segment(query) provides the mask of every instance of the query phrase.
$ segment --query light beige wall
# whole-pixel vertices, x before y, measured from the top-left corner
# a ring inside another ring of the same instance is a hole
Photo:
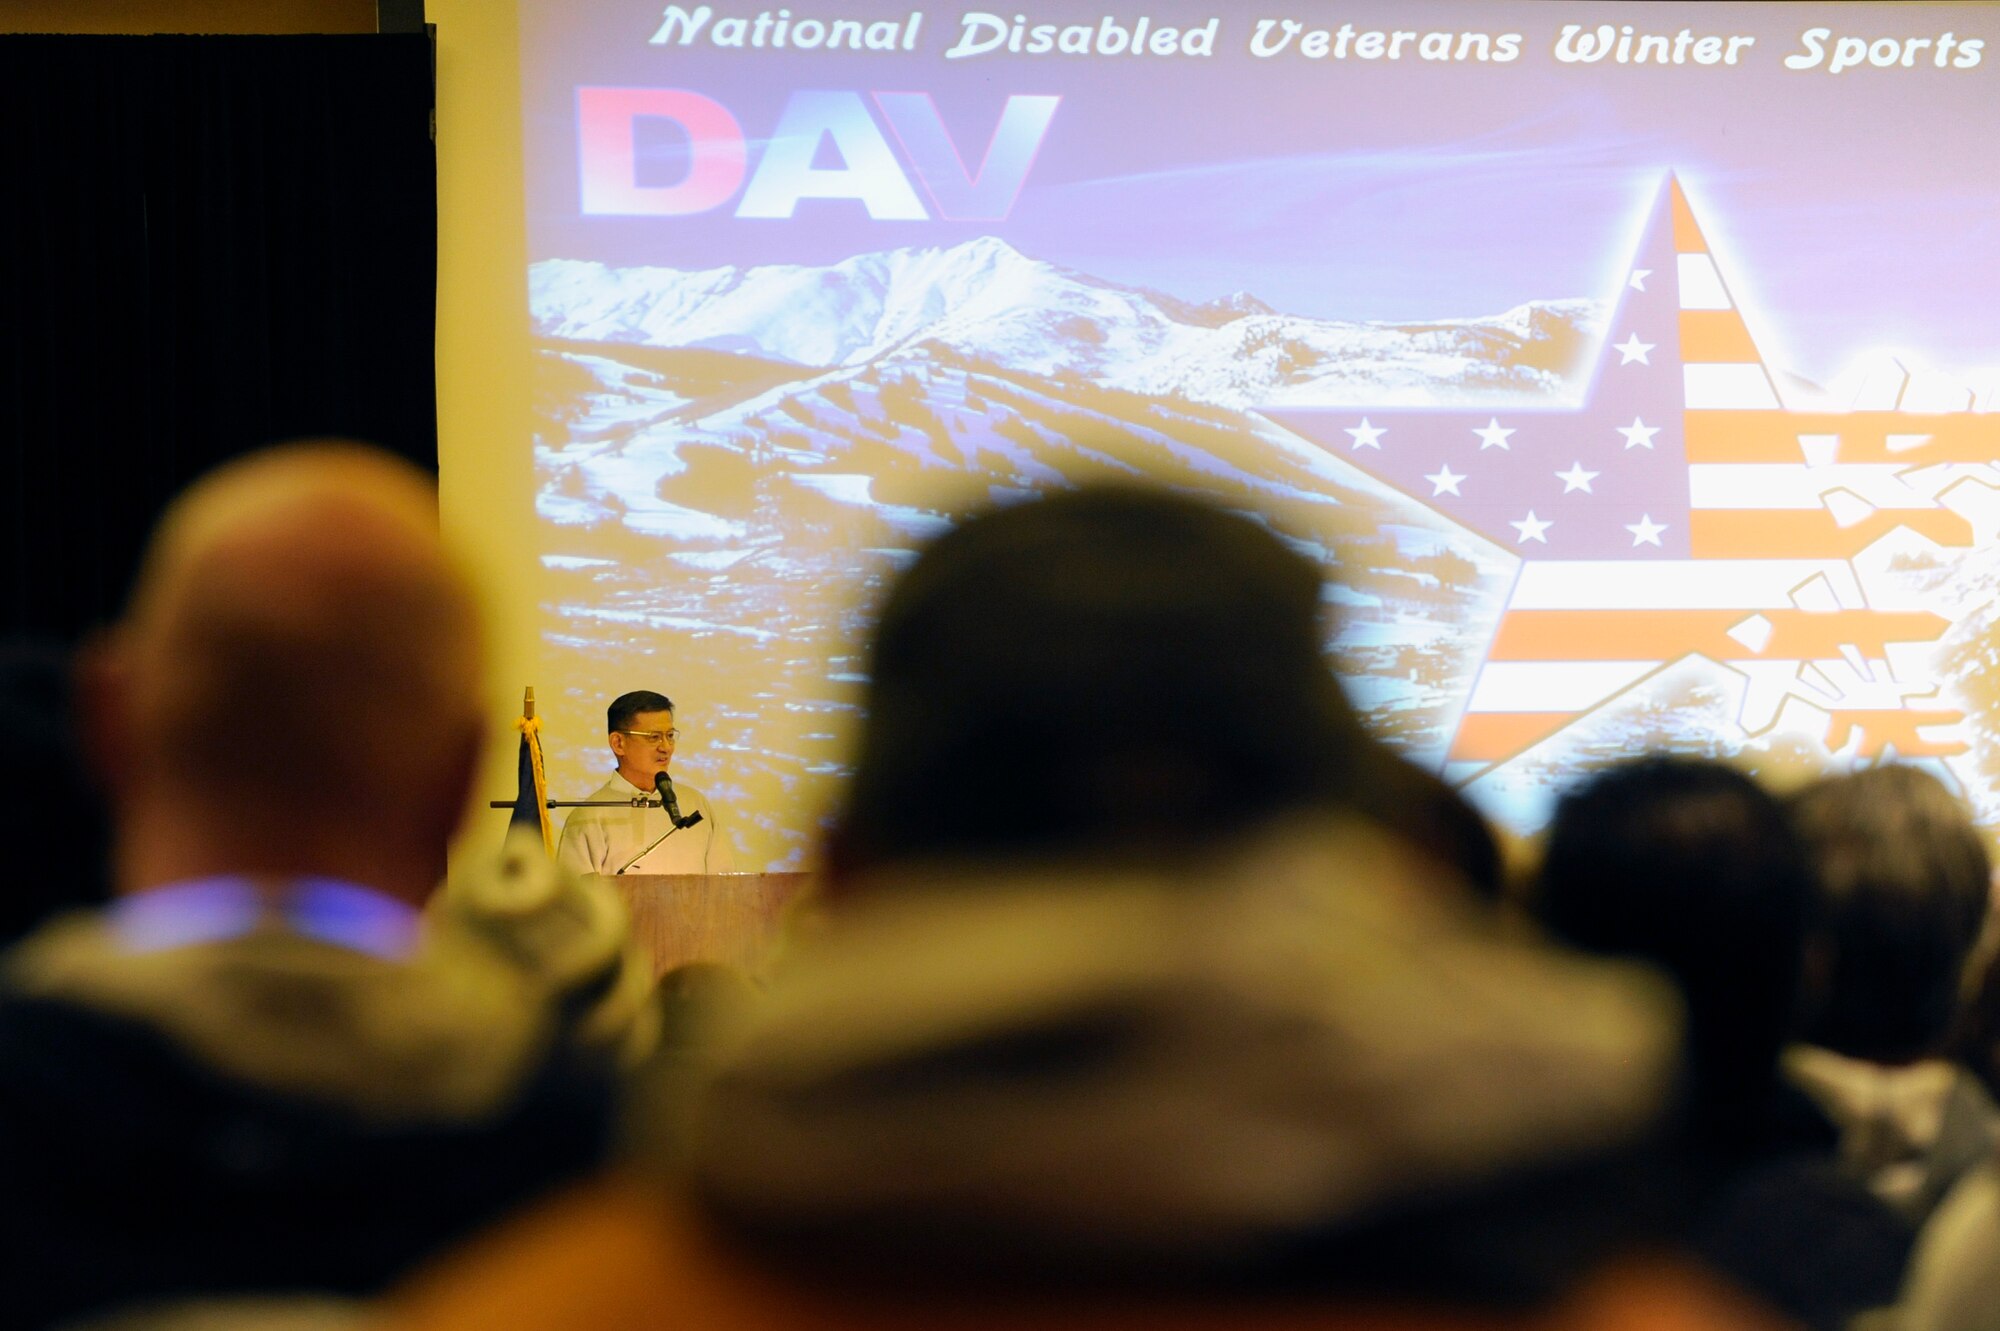
[[[530,541],[535,495],[528,392],[530,367],[515,6],[495,0],[428,0],[427,15],[438,31],[439,293],[437,345],[442,516],[447,530],[472,552],[489,593],[493,665],[487,709],[493,740],[464,838],[471,849],[491,849],[504,833],[505,817],[483,807],[489,798],[510,798],[514,792],[516,743],[510,727],[528,683],[552,698],[561,682],[536,679],[538,607],[544,578]]]
[[[220,34],[371,33],[376,30],[375,0],[0,0],[0,33],[131,34],[180,33]]]

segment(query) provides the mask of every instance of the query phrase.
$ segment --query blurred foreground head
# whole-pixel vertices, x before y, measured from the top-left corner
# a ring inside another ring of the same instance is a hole
[[[84,721],[93,763],[112,795],[117,831],[116,876],[125,891],[218,872],[332,875],[419,900],[437,879],[444,843],[461,815],[478,749],[483,641],[471,585],[440,539],[434,484],[415,468],[358,444],[312,444],[274,449],[223,467],[193,486],[170,508],[152,537],[128,611],[97,651],[85,673]]]
[[[1151,489],[1097,487],[975,515],[925,549],[888,598],[875,641],[868,708],[855,779],[834,850],[835,870],[887,861],[1038,857],[1142,851],[1162,855],[1227,837],[1288,809],[1343,803],[1360,784],[1355,769],[1370,749],[1323,656],[1321,580],[1317,568],[1258,524],[1209,505]]]
[[[1555,817],[1531,907],[1555,933],[1584,950],[1654,961],[1680,986],[1686,1003],[1698,1111],[1719,1124],[1749,1126],[1758,1105],[1771,1089],[1778,1050],[1796,1032],[1804,951],[1815,916],[1812,884],[1806,858],[1779,804],[1750,777],[1719,762],[1659,755],[1607,768],[1564,797]]]
[[[1813,861],[1832,944],[1831,975],[1811,1036],[1814,1042],[1856,1058],[1893,1063],[1925,1057],[1943,1045],[1960,1003],[1963,972],[1985,925],[1992,872],[1985,847],[1964,806],[1935,778],[1913,767],[1892,764],[1825,779],[1800,791],[1790,802],[1795,824]]]
[[[857,894],[822,936],[802,938],[759,1002],[717,1026],[714,1074],[694,1107],[686,1142],[695,1187],[711,1213],[772,1250],[879,1277],[1169,1284],[1282,1278],[1543,1292],[1618,1225],[1603,1223],[1598,1164],[1634,1145],[1659,1115],[1677,1047],[1672,1009],[1654,978],[1500,936],[1488,914],[1435,885],[1438,868],[1365,824],[1383,758],[1363,736],[1321,651],[1319,574],[1256,523],[1167,493],[1099,487],[977,516],[926,550],[888,599],[876,649],[868,724],[834,860],[881,889]],[[1429,831],[1429,819],[1405,816],[1398,831]]]

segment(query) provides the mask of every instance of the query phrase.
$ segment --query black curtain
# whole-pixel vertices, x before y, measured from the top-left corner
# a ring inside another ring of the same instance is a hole
[[[189,480],[221,461],[271,441],[329,434],[369,440],[436,470],[434,367],[436,192],[430,42],[418,36],[221,37],[0,37],[0,490],[5,538],[4,635],[69,640],[118,611],[147,531],[164,503]]]

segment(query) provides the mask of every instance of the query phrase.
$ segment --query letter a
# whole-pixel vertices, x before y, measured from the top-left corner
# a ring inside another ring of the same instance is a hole
[[[927,220],[928,215],[858,93],[841,91],[801,91],[793,94],[736,210],[739,218],[791,218],[799,201],[808,198],[860,200],[871,218],[879,220]],[[830,138],[844,165],[830,169],[812,166],[823,140]]]

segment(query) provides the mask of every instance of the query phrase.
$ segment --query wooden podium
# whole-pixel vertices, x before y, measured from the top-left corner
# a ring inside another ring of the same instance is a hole
[[[762,967],[777,936],[786,907],[804,891],[810,875],[802,873],[743,873],[737,874],[622,875],[605,877],[624,897],[631,912],[634,934],[651,954],[656,977],[690,961],[722,962],[753,972]]]

